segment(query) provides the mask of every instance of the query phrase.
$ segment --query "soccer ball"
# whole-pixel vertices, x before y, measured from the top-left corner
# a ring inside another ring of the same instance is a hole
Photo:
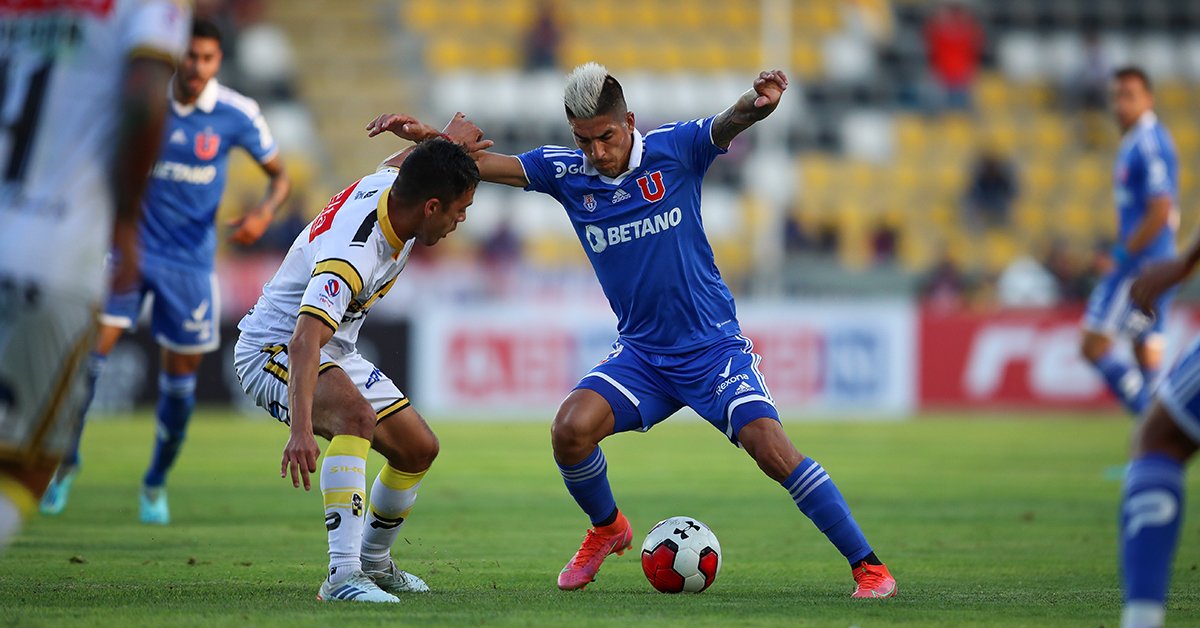
[[[663,593],[701,592],[713,583],[720,569],[721,561],[721,551],[717,538],[707,526],[694,518],[681,516],[667,519],[656,524],[647,535],[642,547],[642,564],[644,573],[653,587]]]

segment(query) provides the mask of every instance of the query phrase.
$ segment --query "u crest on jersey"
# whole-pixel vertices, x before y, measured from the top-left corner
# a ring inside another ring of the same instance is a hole
[[[661,171],[656,171],[640,177],[636,180],[644,199],[648,202],[656,202],[662,199],[665,194],[665,186],[663,183]]]
[[[203,132],[197,133],[194,145],[194,152],[197,158],[206,161],[211,160],[217,156],[220,144],[220,136],[214,133],[211,128],[206,128]]]

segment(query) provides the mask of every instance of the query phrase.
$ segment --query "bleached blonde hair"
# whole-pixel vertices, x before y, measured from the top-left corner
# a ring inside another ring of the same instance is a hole
[[[575,68],[567,77],[564,93],[564,103],[568,116],[576,118],[591,118],[605,112],[618,102],[624,106],[624,97],[619,83],[612,77],[610,90],[604,89],[610,78],[608,70],[602,65],[595,62],[588,62]]]

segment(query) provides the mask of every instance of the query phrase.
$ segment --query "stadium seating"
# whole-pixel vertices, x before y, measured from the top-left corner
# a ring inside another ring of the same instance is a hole
[[[1159,112],[1177,141],[1182,165],[1200,158],[1200,131],[1193,110],[1200,92],[1200,3],[1153,0],[992,0],[969,3],[988,33],[983,68],[973,87],[971,113],[941,113],[923,106],[929,90],[922,27],[932,4],[916,0],[790,1],[791,50],[768,50],[762,40],[765,2],[706,0],[559,0],[551,2],[562,35],[557,70],[525,71],[525,40],[543,0],[419,0],[343,3],[293,0],[273,4],[272,17],[292,36],[302,95],[312,109],[328,153],[324,160],[341,181],[350,180],[385,153],[358,132],[374,112],[403,109],[440,119],[457,110],[468,111],[507,150],[523,150],[541,143],[570,143],[561,114],[561,72],[585,60],[600,60],[621,77],[642,126],[710,114],[725,107],[765,63],[783,65],[795,79],[785,123],[775,122],[793,159],[782,178],[794,188],[788,208],[776,213],[747,183],[738,150],[706,194],[706,209],[729,228],[711,232],[727,275],[751,269],[755,259],[744,243],[782,229],[770,222],[789,214],[839,229],[839,260],[848,268],[865,268],[873,262],[870,241],[877,226],[890,223],[899,231],[898,259],[909,272],[920,273],[946,248],[970,268],[992,274],[1023,253],[1039,256],[1052,241],[1064,238],[1079,252],[1112,235],[1111,164],[1118,137],[1107,113],[1081,111],[1064,98],[1086,55],[1086,32],[1100,33],[1101,50],[1110,64],[1137,61],[1155,77]],[[982,233],[970,230],[961,213],[973,158],[988,149],[1013,161],[1020,191],[1008,226]],[[585,263],[563,225],[547,228],[542,221],[560,218],[558,210],[506,192],[482,195],[478,207],[493,203],[520,208],[514,222],[532,262],[549,265]],[[1181,198],[1185,230],[1192,227],[1189,209],[1200,206],[1200,191],[1184,167]],[[492,223],[481,220],[479,228],[465,229],[468,243],[483,241]],[[868,29],[849,6],[863,7],[881,19]],[[741,145],[764,142],[758,133]]]

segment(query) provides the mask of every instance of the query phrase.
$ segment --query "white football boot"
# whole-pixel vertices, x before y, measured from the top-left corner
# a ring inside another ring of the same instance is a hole
[[[317,599],[321,601],[346,601],[392,603],[397,603],[401,600],[395,596],[382,590],[375,582],[361,571],[356,571],[344,580],[336,584],[331,584],[328,579],[324,580],[317,594]]]
[[[429,592],[429,587],[422,579],[412,574],[398,569],[392,560],[388,559],[385,563],[368,564],[364,563],[364,572],[379,588],[388,593],[392,594]]]

